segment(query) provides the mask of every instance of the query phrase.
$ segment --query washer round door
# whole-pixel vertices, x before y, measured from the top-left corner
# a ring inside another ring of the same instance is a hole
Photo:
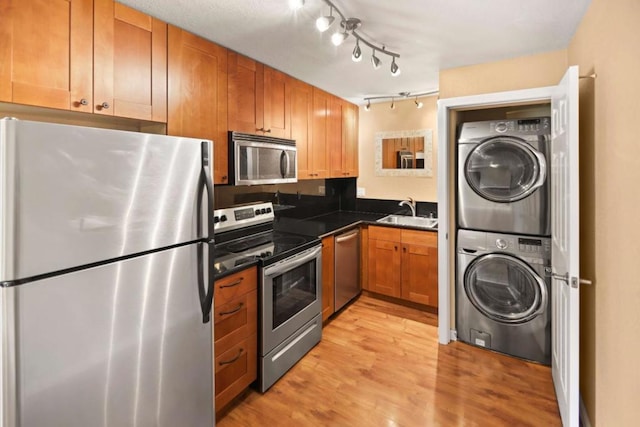
[[[464,173],[467,183],[478,195],[493,202],[506,203],[517,201],[527,197],[543,184],[546,178],[546,162],[544,156],[532,148],[521,139],[513,137],[497,137],[483,141],[470,152],[466,160]]]
[[[548,294],[545,282],[530,266],[516,257],[504,254],[488,254],[476,258],[465,271],[464,280],[464,287],[467,297],[478,310],[490,319],[504,323],[521,323],[526,322],[541,314],[547,305]]]

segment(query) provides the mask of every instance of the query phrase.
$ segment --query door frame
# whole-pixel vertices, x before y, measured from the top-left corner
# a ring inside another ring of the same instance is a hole
[[[447,344],[452,340],[456,340],[455,321],[451,319],[454,312],[452,304],[455,285],[455,253],[455,233],[456,229],[455,194],[455,166],[456,152],[455,129],[451,129],[452,124],[450,118],[452,112],[472,109],[476,107],[499,107],[508,105],[544,102],[551,102],[551,98],[554,92],[555,86],[537,88],[441,99],[437,102],[438,108],[437,118],[438,142],[438,223],[438,339],[440,344]]]

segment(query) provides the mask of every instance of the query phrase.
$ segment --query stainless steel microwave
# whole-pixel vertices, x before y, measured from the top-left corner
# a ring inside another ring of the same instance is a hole
[[[297,182],[297,156],[296,145],[294,140],[235,132],[229,132],[229,166],[230,184],[237,185],[253,185],[287,183]]]

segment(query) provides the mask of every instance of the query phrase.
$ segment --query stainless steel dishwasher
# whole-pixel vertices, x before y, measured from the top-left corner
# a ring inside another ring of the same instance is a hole
[[[335,298],[334,303],[336,312],[344,306],[361,292],[359,272],[360,274],[360,231],[358,227],[339,234],[335,238]]]

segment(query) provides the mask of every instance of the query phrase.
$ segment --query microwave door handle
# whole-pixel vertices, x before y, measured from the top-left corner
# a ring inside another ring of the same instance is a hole
[[[280,171],[282,178],[286,177],[289,171],[290,166],[289,162],[289,158],[285,150],[284,149],[281,153],[280,158]]]

